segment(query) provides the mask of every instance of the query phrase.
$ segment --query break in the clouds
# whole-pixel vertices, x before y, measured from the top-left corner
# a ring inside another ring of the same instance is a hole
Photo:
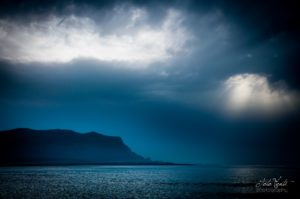
[[[296,161],[298,149],[288,148],[298,146],[300,127],[299,92],[300,88],[299,69],[300,34],[299,23],[299,12],[295,1],[270,1],[186,0],[172,0],[166,1],[148,0],[73,0],[49,1],[27,0],[8,0],[0,5],[0,129],[27,127],[40,129],[59,128],[73,129],[80,132],[96,131],[120,136],[136,151],[153,159],[178,162],[217,163],[230,163],[231,156],[238,163],[262,164],[277,158],[271,154],[283,154],[281,158]],[[230,148],[239,153],[236,157],[230,152]],[[248,138],[252,138],[253,142],[247,146]],[[249,153],[255,161],[246,161],[250,158]],[[263,153],[267,147],[270,152]]]
[[[114,17],[105,22],[103,20],[99,22],[92,18],[72,15],[61,17],[51,15],[45,19],[41,20],[32,20],[24,24],[19,21],[10,19],[0,19],[0,42],[1,46],[0,59],[16,63],[66,63],[76,59],[93,59],[108,62],[112,61],[117,62],[139,63],[139,67],[156,62],[164,62],[173,57],[187,52],[186,43],[192,37],[183,24],[184,16],[180,11],[172,9],[166,10],[163,18],[158,23],[154,24],[148,23],[148,13],[146,9],[132,7],[128,9],[123,8],[112,9],[110,15]],[[108,33],[104,32],[107,25],[116,24]],[[117,24],[118,21],[123,23]]]
[[[226,109],[231,113],[240,113],[251,112],[258,113],[264,115],[273,115],[281,113],[287,111],[293,110],[298,102],[298,98],[297,93],[291,91],[286,88],[284,82],[279,82],[272,84],[267,77],[267,76],[255,74],[243,73],[245,74],[240,74],[229,77],[223,84],[222,89],[222,96],[224,97]]]

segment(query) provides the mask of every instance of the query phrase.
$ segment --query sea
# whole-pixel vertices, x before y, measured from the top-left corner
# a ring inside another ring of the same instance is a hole
[[[7,199],[14,198],[18,199],[27,198],[51,198],[56,199],[63,198],[67,199],[72,198],[85,198],[90,199],[97,198],[208,198],[286,198],[300,198],[297,192],[299,176],[299,168],[275,167],[251,166],[216,166],[176,165],[168,166],[164,166],[38,166],[16,167],[0,167],[0,198]]]

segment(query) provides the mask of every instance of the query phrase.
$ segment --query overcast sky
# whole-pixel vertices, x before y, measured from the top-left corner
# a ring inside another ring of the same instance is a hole
[[[10,1],[2,0],[0,8],[0,130],[22,127],[38,129],[70,129],[81,132],[97,131],[109,135],[121,136],[125,142],[136,152],[151,159],[187,163],[224,164],[293,164],[298,162],[296,152],[298,148],[300,127],[300,104],[299,51],[300,18],[295,1],[168,1],[89,1],[76,0],[60,1],[14,0]]]

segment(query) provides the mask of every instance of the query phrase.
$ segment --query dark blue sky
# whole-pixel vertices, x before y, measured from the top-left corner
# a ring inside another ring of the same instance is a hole
[[[299,44],[300,20],[294,1],[196,1],[49,1],[0,1],[0,130],[22,127],[38,129],[70,129],[80,132],[96,131],[109,135],[121,136],[130,147],[139,154],[157,160],[194,163],[241,164],[292,164],[299,163],[297,157],[300,125],[299,106]]]

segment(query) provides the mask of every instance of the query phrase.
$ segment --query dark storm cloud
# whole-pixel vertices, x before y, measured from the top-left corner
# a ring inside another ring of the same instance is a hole
[[[184,162],[227,163],[285,163],[296,162],[295,155],[299,129],[299,116],[297,111],[274,118],[224,118],[218,111],[223,104],[223,100],[216,97],[224,82],[240,77],[240,83],[245,83],[249,93],[260,95],[243,98],[242,102],[249,100],[254,104],[258,103],[254,99],[260,99],[259,104],[267,97],[280,94],[294,98],[291,93],[300,89],[298,74],[299,56],[299,15],[293,1],[133,1],[29,1],[12,1],[1,1],[0,19],[4,28],[9,27],[6,36],[0,35],[0,39],[3,43],[0,53],[12,52],[4,55],[19,55],[11,58],[19,57],[34,48],[31,41],[24,41],[23,33],[40,36],[43,32],[36,25],[44,24],[56,17],[59,30],[68,35],[68,31],[73,28],[72,24],[79,22],[80,26],[74,28],[76,33],[88,24],[103,35],[122,35],[124,29],[128,24],[126,20],[130,19],[132,8],[140,8],[146,10],[149,16],[133,27],[140,28],[146,23],[156,33],[163,34],[164,32],[156,32],[168,18],[167,10],[171,9],[181,16],[170,22],[174,24],[182,19],[182,23],[166,30],[171,32],[178,29],[188,31],[190,40],[179,46],[184,50],[177,54],[169,50],[163,51],[172,58],[167,61],[156,61],[146,64],[136,64],[133,68],[130,63],[107,60],[68,58],[66,62],[53,63],[49,60],[40,64],[34,56],[34,62],[15,62],[3,59],[0,65],[0,89],[1,129],[20,127],[43,128],[68,128],[84,132],[94,130],[123,137],[130,146],[138,152],[156,159]],[[61,38],[52,31],[45,38]],[[288,87],[274,87],[281,79]],[[253,84],[249,79],[263,80],[261,84]],[[269,157],[276,150],[280,157]],[[171,44],[183,38],[175,36]],[[47,60],[51,56],[40,56]],[[231,91],[239,90],[235,85]],[[62,56],[63,51],[54,56]],[[279,102],[284,109],[286,104]],[[170,50],[176,50],[176,44]],[[93,22],[86,21],[84,16]],[[150,42],[161,44],[155,40]],[[22,47],[23,51],[17,54]],[[101,30],[94,28],[100,26]]]
[[[208,13],[215,10],[221,10],[229,19],[248,31],[257,34],[255,38],[258,41],[270,38],[282,32],[290,32],[299,31],[299,12],[297,12],[297,2],[292,0],[284,1],[274,0],[276,1],[237,1],[233,0],[195,1],[190,0],[188,1],[154,1],[156,0],[149,1],[133,0],[129,1],[109,0],[102,0],[98,1],[92,0],[70,0],[60,1],[48,0],[44,1],[32,0],[1,0],[1,16],[15,16],[36,14],[41,15],[51,12],[54,12],[64,14],[77,13],[84,13],[89,8],[99,9],[104,8],[111,7],[117,4],[130,4],[138,6],[153,7],[174,7],[180,9],[185,9],[189,11],[201,13]],[[248,44],[256,44],[251,39]]]

